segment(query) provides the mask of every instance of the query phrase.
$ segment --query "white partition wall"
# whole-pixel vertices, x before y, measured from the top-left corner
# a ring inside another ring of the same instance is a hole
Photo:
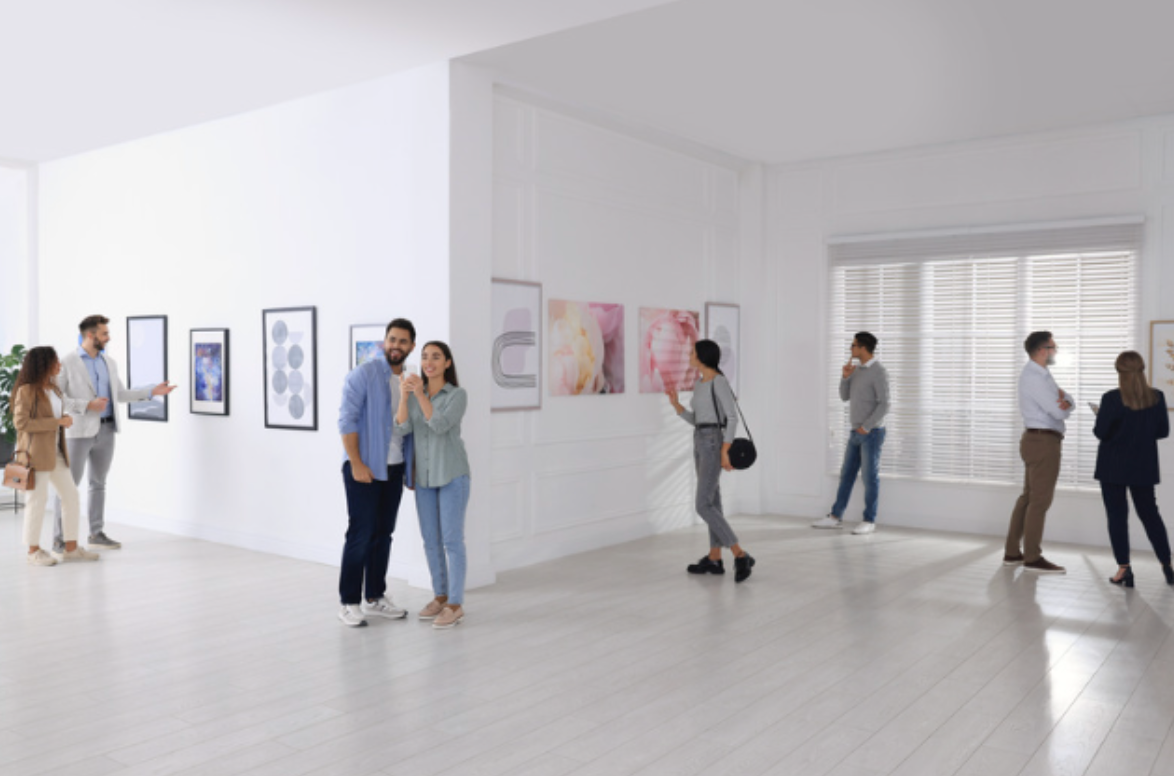
[[[707,301],[740,303],[743,283],[740,224],[740,177],[737,163],[721,164],[615,130],[510,93],[499,93],[494,105],[493,276],[542,283],[545,306],[552,299],[625,305],[625,392],[617,395],[553,396],[545,386],[541,410],[493,413],[492,422],[491,536],[494,565],[501,570],[690,524],[694,519],[691,434],[661,395],[640,394],[637,375],[638,316],[641,305],[703,311]],[[723,496],[733,512],[748,473],[723,477]]]
[[[414,321],[422,339],[449,339],[449,175],[450,67],[444,63],[260,111],[43,165],[40,201],[42,343],[76,348],[77,322],[96,312],[111,317],[112,353],[125,369],[126,316],[164,314],[169,316],[169,375],[176,384],[168,423],[126,422],[109,482],[109,520],[336,564],[347,524],[337,421],[342,381],[348,369],[349,326],[405,316]],[[263,308],[317,306],[319,429],[315,432],[264,428],[261,313]],[[189,414],[187,352],[190,328],[231,329],[231,415],[213,417]],[[426,582],[412,498],[405,498],[393,553],[393,575]]]
[[[778,386],[769,456],[764,456],[763,497],[767,511],[816,517],[827,512],[834,498],[836,479],[828,470],[827,353],[829,274],[826,242],[830,237],[1133,216],[1145,218],[1144,241],[1140,256],[1140,320],[1135,345],[1148,357],[1149,320],[1174,317],[1174,274],[1167,268],[1174,253],[1174,117],[1142,122],[772,168],[768,177],[768,244],[764,280],[758,297],[777,346],[771,383]],[[1017,487],[882,479],[879,522],[995,534],[1004,533]],[[1105,540],[1103,508],[1098,494],[1059,491],[1049,515],[1047,538],[1101,544]],[[863,495],[857,491],[847,517],[858,519]],[[1167,471],[1174,472],[1174,449],[1163,448]],[[947,363],[953,357],[948,346],[929,356]],[[1078,411],[1088,412],[1084,402],[1100,396],[1078,396]],[[1159,496],[1167,501],[1174,493],[1166,483]],[[1007,455],[1018,459],[1018,450],[1009,445]],[[877,354],[884,361],[883,339]]]
[[[7,354],[15,344],[28,344],[35,334],[36,282],[32,221],[32,195],[37,173],[32,166],[0,164],[0,352]]]

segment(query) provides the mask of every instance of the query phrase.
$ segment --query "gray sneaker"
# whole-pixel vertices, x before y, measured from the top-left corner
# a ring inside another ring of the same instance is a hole
[[[99,532],[98,534],[90,535],[88,541],[90,547],[102,549],[118,549],[122,547],[121,543],[114,540],[109,537],[103,532]]]

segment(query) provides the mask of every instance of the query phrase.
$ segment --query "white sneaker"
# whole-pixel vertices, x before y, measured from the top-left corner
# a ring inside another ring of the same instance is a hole
[[[46,567],[56,565],[57,561],[48,553],[43,549],[39,549],[34,552],[27,554],[26,558],[29,565]]]
[[[383,617],[389,619],[401,619],[407,617],[407,611],[394,605],[389,597],[384,596],[373,602],[365,601],[360,606],[362,613],[369,615]]]
[[[857,535],[865,535],[875,533],[875,523],[871,522],[862,522],[852,530],[852,534]]]
[[[354,605],[343,605],[338,614],[339,620],[345,625],[349,627],[362,627],[367,626],[367,621],[363,618],[360,606]]]
[[[73,551],[53,551],[52,556],[58,562],[91,561],[96,561],[100,559],[100,554],[87,551],[84,547],[78,545]]]
[[[812,528],[830,529],[837,529],[842,527],[842,520],[829,513],[828,515],[815,521],[811,525]]]

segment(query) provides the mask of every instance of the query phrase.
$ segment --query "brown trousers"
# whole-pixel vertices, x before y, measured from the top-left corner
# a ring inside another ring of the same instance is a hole
[[[1006,556],[1011,557],[1019,556],[1021,541],[1024,560],[1029,563],[1038,560],[1042,555],[1041,544],[1047,511],[1052,503],[1060,469],[1062,440],[1058,435],[1024,432],[1020,442],[1020,453],[1025,465],[1024,489],[1012,512],[1006,543]]]

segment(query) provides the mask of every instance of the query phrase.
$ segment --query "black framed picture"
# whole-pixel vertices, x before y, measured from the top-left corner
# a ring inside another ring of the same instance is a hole
[[[317,379],[316,306],[263,309],[263,321],[265,428],[317,431]]]
[[[210,329],[191,329],[189,359],[191,385],[190,412],[195,414],[229,416],[230,365],[229,352],[229,330],[222,328]]]
[[[127,387],[132,390],[149,389],[168,381],[167,315],[133,316],[127,318]],[[168,418],[168,396],[153,396],[149,400],[129,403],[128,419],[165,422]]]

